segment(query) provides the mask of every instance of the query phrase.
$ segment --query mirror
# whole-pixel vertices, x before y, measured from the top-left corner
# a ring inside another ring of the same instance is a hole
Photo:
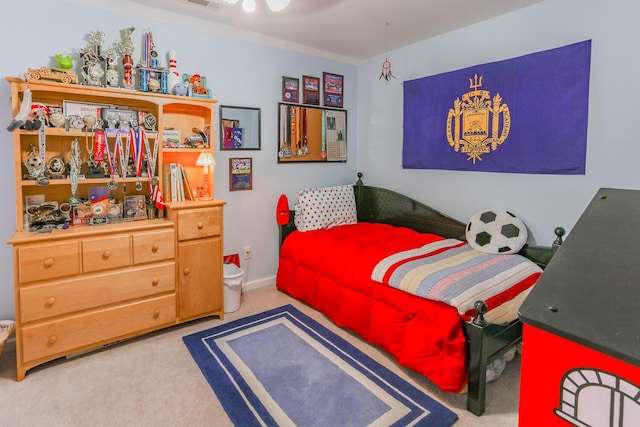
[[[279,103],[279,140],[278,163],[299,162],[347,162],[347,111],[345,110]]]
[[[220,146],[220,150],[261,150],[260,125],[260,108],[229,106],[220,105],[219,109],[220,113],[220,127],[221,131]]]

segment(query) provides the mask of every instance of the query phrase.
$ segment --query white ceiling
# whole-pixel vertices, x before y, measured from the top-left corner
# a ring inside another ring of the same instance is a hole
[[[257,10],[252,13],[244,12],[240,3],[231,6],[222,0],[127,0],[128,2],[137,3],[242,29],[273,38],[306,46],[356,61],[380,54],[444,33],[526,7],[543,0],[292,0],[289,6],[281,12],[270,12],[263,0],[257,0]]]

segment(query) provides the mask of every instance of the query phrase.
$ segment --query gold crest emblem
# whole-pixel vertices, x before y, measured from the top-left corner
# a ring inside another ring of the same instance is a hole
[[[510,128],[510,113],[507,104],[502,103],[502,99],[498,93],[492,99],[489,91],[479,89],[482,85],[482,77],[476,74],[473,79],[469,78],[470,87],[471,91],[462,95],[462,101],[458,97],[454,102],[454,107],[449,110],[447,121],[447,140],[456,152],[460,151],[468,156],[467,160],[472,160],[475,165],[477,160],[482,160],[482,155],[487,154],[494,150],[507,139]],[[502,114],[502,126],[500,126],[500,118]]]

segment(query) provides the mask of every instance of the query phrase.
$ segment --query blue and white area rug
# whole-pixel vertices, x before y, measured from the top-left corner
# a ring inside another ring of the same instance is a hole
[[[186,336],[183,340],[232,421],[237,426],[425,426],[449,427],[457,420],[457,415],[393,373],[317,322],[290,305],[241,319],[204,331]]]

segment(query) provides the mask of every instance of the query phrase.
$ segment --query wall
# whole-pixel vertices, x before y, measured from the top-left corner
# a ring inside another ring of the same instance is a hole
[[[304,187],[342,184],[355,181],[356,139],[356,66],[343,61],[332,60],[267,46],[260,42],[251,42],[251,35],[238,39],[224,36],[234,30],[211,24],[194,17],[180,17],[118,0],[54,0],[33,0],[21,14],[5,13],[0,18],[0,39],[5,40],[0,72],[0,188],[4,203],[0,203],[0,237],[6,241],[15,230],[14,206],[11,202],[15,197],[11,134],[5,130],[11,119],[9,86],[4,77],[19,75],[29,68],[55,64],[50,60],[56,53],[73,54],[86,45],[86,35],[99,29],[105,33],[105,49],[120,39],[119,29],[135,26],[134,43],[139,47],[134,57],[138,61],[143,34],[151,30],[162,62],[167,63],[166,53],[173,48],[178,52],[178,72],[206,75],[208,85],[221,105],[261,108],[262,151],[220,151],[218,128],[216,134],[215,197],[227,201],[225,209],[225,253],[239,253],[244,245],[252,245],[253,258],[250,265],[243,260],[241,265],[248,273],[247,281],[257,283],[273,281],[277,263],[277,229],[275,221],[275,208],[278,196],[284,192],[292,199]],[[335,164],[277,164],[277,104],[281,99],[282,76],[322,75],[323,70],[345,75],[345,108],[354,119],[348,128],[349,162]],[[0,245],[0,271],[6,272],[6,279],[0,283],[0,319],[14,319],[13,268],[11,246]],[[228,192],[228,157],[253,157],[253,191]],[[216,127],[219,116],[216,108]]]
[[[637,160],[640,156],[640,145],[633,130],[637,121],[635,87],[640,71],[636,42],[640,37],[637,19],[640,14],[640,4],[632,0],[547,0],[524,9],[391,52],[389,56],[396,79],[388,82],[379,79],[384,54],[359,63],[358,82],[358,170],[364,171],[366,183],[388,187],[410,195],[462,221],[466,221],[478,210],[491,207],[505,207],[519,215],[529,227],[532,239],[539,244],[549,245],[554,237],[553,228],[563,225],[569,232],[599,187],[640,188]],[[534,175],[402,169],[402,81],[413,79],[562,46],[592,38],[592,53],[586,174],[582,176]],[[390,23],[389,38],[403,30]]]

